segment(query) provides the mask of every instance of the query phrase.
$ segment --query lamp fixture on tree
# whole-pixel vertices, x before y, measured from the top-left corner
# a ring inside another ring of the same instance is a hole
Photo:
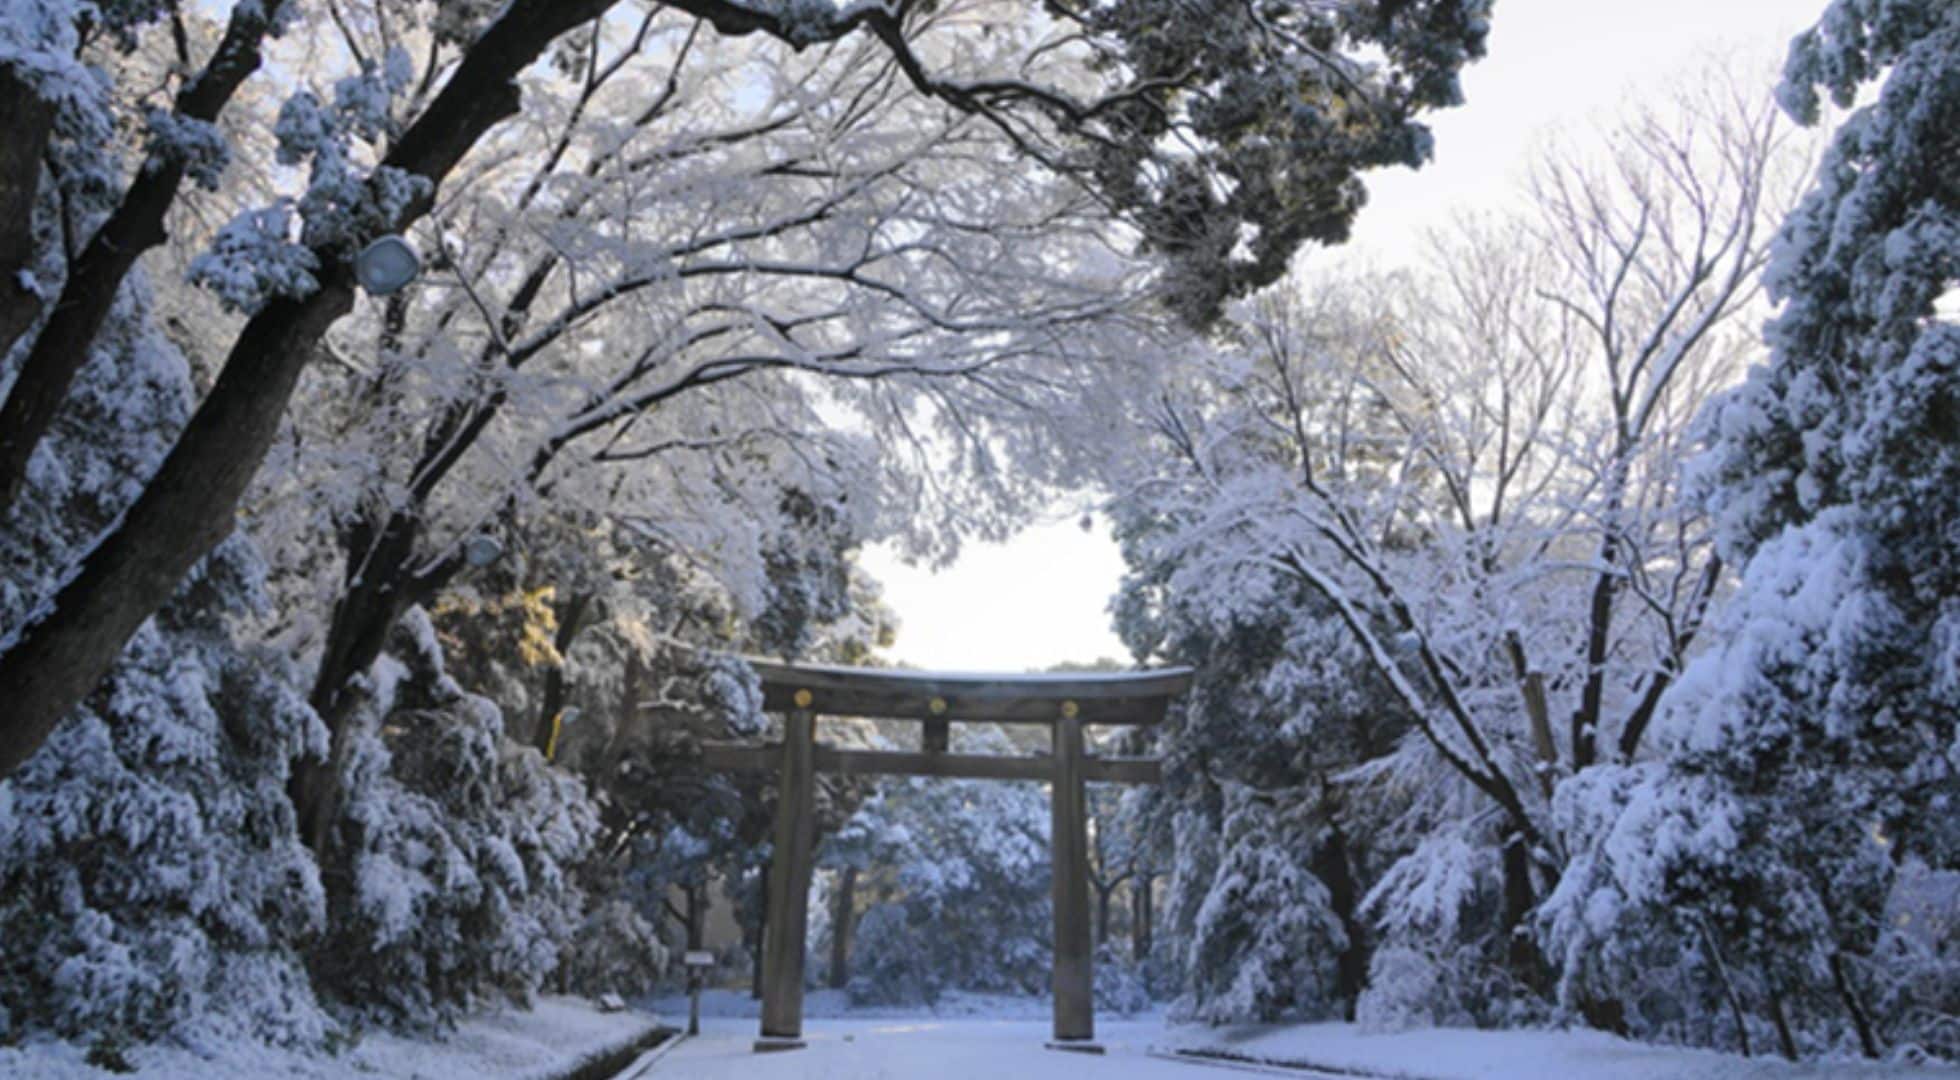
[[[377,238],[364,247],[355,259],[356,276],[363,288],[371,295],[382,296],[393,294],[411,283],[423,269],[421,257],[408,241],[399,235],[389,234]]]
[[[503,544],[495,537],[488,534],[477,534],[465,541],[463,553],[466,561],[471,567],[478,568],[486,567],[497,560],[503,552]]]

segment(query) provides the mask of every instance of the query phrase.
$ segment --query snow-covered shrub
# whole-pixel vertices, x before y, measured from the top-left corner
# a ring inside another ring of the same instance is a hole
[[[1223,856],[1198,913],[1190,947],[1188,996],[1180,1001],[1177,1012],[1210,1023],[1221,1023],[1338,1016],[1342,1008],[1334,993],[1336,964],[1349,943],[1325,885],[1301,861],[1315,846],[1312,832],[1284,819],[1263,794],[1236,787],[1228,792],[1223,834]]]
[[[557,984],[566,991],[591,995],[610,992],[628,996],[649,990],[668,968],[669,952],[655,928],[627,901],[610,898],[595,905],[565,945],[561,958]]]
[[[247,1036],[288,1042],[319,1042],[329,1027],[315,1003],[296,945],[323,919],[320,883],[298,837],[283,783],[292,754],[324,743],[317,719],[268,657],[249,658],[234,650],[217,626],[168,628],[161,618],[139,631],[108,681],[0,791],[0,971],[0,1003],[15,1024],[77,1038],[115,1031],[134,1039]],[[236,544],[213,560],[239,557]]]
[[[1501,930],[1502,876],[1498,846],[1483,830],[1466,825],[1434,832],[1382,874],[1362,903],[1362,912],[1378,931],[1380,944],[1370,961],[1367,987],[1356,1002],[1356,1018],[1365,1025],[1382,1031],[1421,1026],[1508,1026],[1548,1019],[1537,993],[1519,983],[1507,955],[1510,937]]]
[[[873,872],[857,886],[865,895],[885,898],[866,909],[855,930],[849,991],[854,1001],[884,1003],[932,1001],[945,989],[1025,993],[1045,992],[1052,971],[1048,803],[1042,790],[1033,784],[980,781],[912,779],[895,783],[863,805],[830,844],[861,847],[862,863]],[[993,732],[981,749],[1006,752],[1005,738]]]
[[[1559,1004],[1598,1026],[1615,1027],[1634,1037],[1740,1049],[1751,1036],[1746,1019],[1740,1028],[1728,994],[1753,982],[1753,968],[1734,973],[1723,955],[1711,950],[1710,924],[1699,907],[1654,905],[1637,899],[1661,891],[1663,881],[1684,871],[1695,847],[1733,847],[1729,806],[1719,795],[1655,762],[1626,766],[1600,766],[1560,783],[1553,802],[1553,817],[1573,855],[1562,877],[1535,914],[1535,933],[1556,975]]]
[[[1879,1016],[1903,1018],[1903,1040],[1947,1061],[1960,1061],[1960,870],[1934,871],[1915,858],[1901,865],[1885,914],[1885,928],[1870,958],[1861,961],[1858,973],[1865,985],[1875,986],[1873,1010]]]
[[[1142,965],[1135,962],[1126,951],[1105,943],[1097,951],[1093,973],[1094,982],[1093,993],[1094,1007],[1099,1013],[1130,1016],[1149,1009],[1153,1003]]]
[[[263,568],[250,544],[235,535],[194,570],[170,605],[140,629],[107,680],[0,789],[0,1037],[36,1030],[72,1037],[136,1040],[168,1036],[196,1043],[245,1037],[297,1043],[319,1043],[332,1026],[315,1002],[297,945],[322,924],[321,882],[298,838],[285,784],[292,758],[324,751],[324,732],[283,659],[240,646],[232,620],[261,604]],[[190,376],[184,360],[151,326],[147,290],[134,278],[125,289],[30,473],[28,492],[0,528],[0,628],[19,628],[71,558],[126,506],[189,412]]]
[[[1433,1026],[1469,1026],[1470,1016],[1455,1006],[1453,990],[1445,984],[1451,965],[1420,947],[1409,945],[1387,945],[1376,951],[1371,959],[1368,990],[1357,1001],[1356,1020],[1365,1031],[1390,1032]]]
[[[354,737],[344,778],[345,796],[327,869],[329,930],[313,964],[324,991],[361,1018],[411,1026],[446,1023],[474,1003],[500,996],[526,1000],[558,963],[562,951],[584,922],[584,901],[572,871],[589,853],[598,818],[579,780],[547,765],[537,751],[504,740],[500,712],[486,699],[465,693],[446,675],[427,615],[412,610],[394,636],[396,658],[377,664],[377,686]]]
[[[905,904],[888,902],[871,905],[859,919],[852,959],[852,970],[847,989],[852,1003],[871,1005],[933,1003],[949,985],[946,971],[932,959],[936,951],[931,942],[933,928],[913,921]]]

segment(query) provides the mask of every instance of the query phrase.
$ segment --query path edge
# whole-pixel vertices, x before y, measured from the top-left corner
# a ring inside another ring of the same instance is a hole
[[[665,1046],[670,1047],[680,1041],[680,1029],[660,1022],[656,1019],[649,1028],[625,1040],[601,1047],[585,1054],[571,1064],[534,1074],[535,1080],[608,1080],[635,1064],[642,1055]]]

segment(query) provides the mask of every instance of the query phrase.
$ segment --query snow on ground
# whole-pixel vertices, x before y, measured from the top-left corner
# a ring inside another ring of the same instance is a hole
[[[1213,1050],[1264,1062],[1296,1063],[1403,1078],[1439,1080],[1717,1080],[1960,1080],[1960,1068],[1838,1061],[1795,1064],[1762,1055],[1749,1059],[1714,1052],[1639,1044],[1594,1031],[1488,1031],[1436,1029],[1389,1034],[1365,1034],[1352,1024],[1329,1023],[1291,1026],[1176,1027],[1163,1034],[1162,1047]]]
[[[755,1054],[757,1004],[744,993],[716,990],[703,995],[703,1034],[684,1041],[643,1074],[643,1080],[848,1080],[996,1080],[1192,1080],[1229,1075],[1225,1067],[1154,1056],[1184,1048],[1218,1051],[1257,1061],[1309,1066],[1293,1075],[1323,1078],[1370,1076],[1433,1080],[1960,1080],[1960,1068],[1842,1061],[1794,1064],[1771,1057],[1744,1058],[1704,1051],[1643,1045],[1590,1031],[1480,1031],[1444,1029],[1367,1035],[1351,1024],[1214,1027],[1167,1024],[1160,1014],[1132,1019],[1098,1017],[1097,1034],[1108,1053],[1100,1057],[1048,1051],[1049,1005],[1047,998],[950,994],[933,1008],[853,1009],[839,991],[816,991],[806,997],[804,1050]],[[684,1023],[686,998],[666,997],[655,1003],[660,1014]]]
[[[644,1073],[644,1080],[1184,1080],[1202,1080],[1215,1071],[1147,1056],[1149,1046],[1163,1031],[1160,1021],[1099,1021],[1096,1033],[1108,1052],[1101,1056],[1047,1050],[1043,1044],[1051,1032],[1048,1019],[985,1020],[974,1018],[805,1019],[804,1033],[809,1045],[800,1050],[758,1054],[751,1049],[757,1031],[754,1019],[719,1016],[704,1019],[701,1036],[687,1039]]]
[[[531,1010],[499,1009],[471,1018],[439,1042],[382,1033],[371,1033],[339,1057],[311,1057],[270,1047],[230,1045],[200,1052],[185,1048],[140,1045],[126,1052],[139,1077],[161,1080],[240,1080],[264,1077],[293,1077],[308,1080],[373,1080],[377,1077],[444,1079],[465,1077],[539,1078],[560,1074],[591,1055],[631,1043],[657,1025],[653,1017],[639,1010],[605,1014],[582,998],[544,996]],[[0,1048],[0,1077],[29,1076],[42,1080],[94,1080],[118,1075],[84,1064],[87,1047],[62,1042],[33,1042],[23,1046]]]

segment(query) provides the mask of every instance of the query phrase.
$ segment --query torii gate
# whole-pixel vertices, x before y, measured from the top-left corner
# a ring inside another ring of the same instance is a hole
[[[1191,668],[1170,668],[1118,674],[994,675],[932,673],[749,661],[762,681],[765,710],[784,714],[782,744],[708,744],[703,759],[710,768],[779,772],[780,790],[768,887],[763,960],[764,998],[757,1051],[801,1048],[806,915],[814,852],[814,774],[897,775],[1050,781],[1051,793],[1054,941],[1052,1048],[1101,1053],[1094,1040],[1092,939],[1090,930],[1085,781],[1156,783],[1162,771],[1158,758],[1090,757],[1083,741],[1084,724],[1150,725],[1162,720],[1170,701],[1191,685]],[[923,720],[920,752],[847,750],[816,745],[816,715]],[[1052,753],[1046,756],[961,755],[948,752],[950,722],[1049,724]]]

